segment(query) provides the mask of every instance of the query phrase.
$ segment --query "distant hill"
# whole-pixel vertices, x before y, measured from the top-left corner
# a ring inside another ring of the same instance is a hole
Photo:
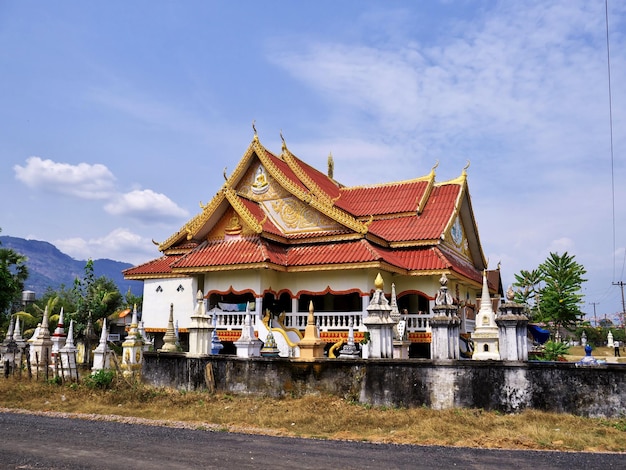
[[[85,261],[76,260],[58,250],[54,245],[44,241],[30,240],[8,236],[0,236],[0,248],[11,249],[27,257],[27,265],[29,272],[29,276],[25,284],[25,290],[31,290],[35,292],[38,299],[49,287],[55,290],[62,285],[69,289],[73,286],[75,278],[84,276]],[[94,268],[94,273],[96,277],[104,276],[112,280],[117,286],[123,296],[130,288],[134,295],[141,296],[143,283],[139,281],[124,280],[122,271],[133,266],[132,264],[106,259],[93,260]]]

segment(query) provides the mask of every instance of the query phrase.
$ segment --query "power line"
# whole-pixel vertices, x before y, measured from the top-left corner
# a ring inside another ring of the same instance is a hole
[[[613,239],[613,279],[615,279],[616,269],[616,233],[615,210],[615,194],[614,171],[613,133],[612,108],[611,72],[610,55],[609,29],[608,8],[608,0],[605,0],[605,11],[606,33],[607,57],[608,81],[609,109],[610,139],[611,172],[612,209]]]

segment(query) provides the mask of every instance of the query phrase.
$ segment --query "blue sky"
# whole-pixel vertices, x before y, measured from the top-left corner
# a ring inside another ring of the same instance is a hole
[[[613,154],[611,150],[605,8],[605,0],[523,1],[184,1],[39,2],[3,0],[0,4],[0,227],[5,235],[49,241],[77,260],[104,257],[138,264],[160,255],[151,240],[164,241],[214,196],[223,183],[223,168],[232,171],[253,137],[253,119],[263,145],[279,153],[281,130],[292,153],[322,170],[331,151],[335,161],[335,179],[347,185],[370,184],[424,176],[438,160],[437,181],[458,177],[469,159],[469,186],[481,240],[492,269],[500,261],[505,288],[520,269],[533,269],[552,252],[573,254],[587,270],[585,310],[601,317],[621,311],[621,291],[613,283],[625,279],[626,207],[626,3],[609,0]]]

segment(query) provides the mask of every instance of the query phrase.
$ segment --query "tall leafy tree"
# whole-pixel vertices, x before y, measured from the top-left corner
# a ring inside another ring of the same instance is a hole
[[[83,279],[76,279],[74,286],[77,310],[69,316],[76,321],[78,331],[82,331],[86,325],[90,314],[93,322],[109,316],[116,312],[123,304],[123,298],[116,284],[110,279],[104,276],[96,278],[94,273],[93,260],[88,260],[85,266]]]
[[[21,298],[21,294],[24,288],[24,284],[28,277],[27,258],[13,250],[0,247],[0,314],[5,319],[7,318],[6,314],[9,313],[14,304],[19,304]]]
[[[522,271],[515,275],[516,281],[515,286],[521,289],[516,300],[528,303],[533,321],[539,321],[552,324],[555,330],[561,327],[572,330],[585,314],[580,309],[583,302],[582,285],[586,280],[583,276],[587,273],[584,267],[575,261],[575,257],[565,252],[564,254],[550,253],[549,257],[534,271]]]

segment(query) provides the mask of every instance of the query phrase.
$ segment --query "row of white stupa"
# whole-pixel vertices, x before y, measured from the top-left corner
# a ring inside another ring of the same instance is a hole
[[[31,338],[25,341],[21,336],[19,319],[11,320],[6,338],[0,347],[1,363],[12,371],[22,363],[22,354],[28,349],[30,366],[32,374],[42,374],[49,373],[51,369],[69,379],[78,378],[78,368],[77,363],[78,349],[74,342],[74,321],[71,319],[67,334],[65,333],[63,308],[61,308],[57,325],[53,333],[49,332],[49,314],[46,306],[42,321],[37,327]],[[139,331],[137,317],[137,311],[135,306],[128,335],[122,345],[123,351],[121,366],[125,374],[137,372],[140,368],[143,357],[143,350],[147,340],[143,331]],[[111,368],[111,350],[108,346],[108,329],[104,318],[102,330],[98,346],[93,350],[93,361],[92,372]],[[91,354],[88,350],[84,354]]]
[[[513,302],[513,294],[510,290],[498,316],[494,313],[485,275],[484,274],[480,308],[476,318],[476,326],[471,338],[474,343],[473,360],[500,360],[525,361],[528,357],[526,334],[527,318],[523,314],[523,306]],[[52,366],[66,377],[77,377],[77,348],[74,343],[74,321],[70,322],[68,333],[65,335],[62,308],[56,328],[51,336],[48,327],[48,312],[46,307],[42,321],[31,338],[26,342],[20,335],[19,318],[11,324],[1,350],[3,364],[18,364],[26,343],[29,345],[31,368],[39,373]],[[363,322],[369,334],[369,341],[360,350],[354,343],[352,326],[349,331],[348,341],[339,352],[339,358],[408,358],[408,347],[397,306],[394,285],[390,303],[384,295],[382,278],[379,274],[375,281],[376,290],[367,308],[368,315]],[[436,360],[459,359],[459,320],[456,306],[447,290],[447,280],[444,274],[441,279],[441,288],[435,299],[434,316],[431,322],[432,335],[431,358]],[[234,343],[239,357],[279,356],[271,326],[255,333],[248,309],[240,338]],[[215,354],[212,342],[215,332],[205,308],[202,293],[198,291],[196,308],[192,316],[189,331],[189,354],[196,356]],[[120,365],[125,374],[140,373],[147,338],[138,324],[135,305],[128,335],[122,345],[123,355]],[[320,339],[311,303],[305,334],[297,344],[298,358],[306,360],[324,357],[325,342]],[[111,352],[107,344],[108,332],[105,318],[99,343],[93,353],[92,371],[111,368]],[[162,352],[178,351],[177,340],[173,326],[173,309],[171,312]]]

